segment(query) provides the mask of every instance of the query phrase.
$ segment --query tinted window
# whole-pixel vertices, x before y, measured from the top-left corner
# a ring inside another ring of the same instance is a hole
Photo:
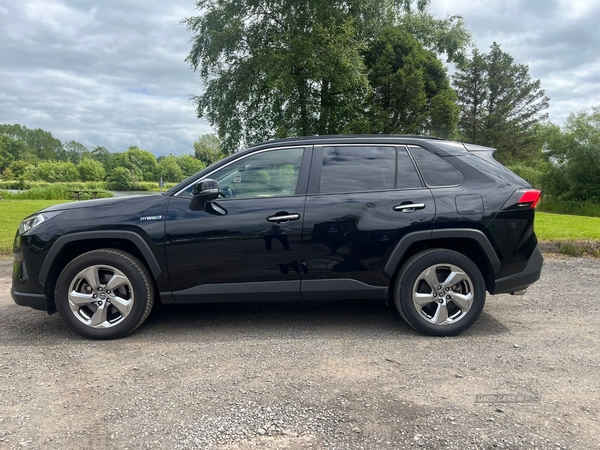
[[[319,193],[358,192],[393,189],[395,185],[395,179],[396,151],[395,147],[371,147],[355,146],[349,147],[338,146],[334,147],[323,147],[323,159]]]
[[[464,177],[462,172],[444,159],[420,147],[409,147],[411,152],[424,179],[425,183],[429,186],[453,186],[463,183]]]
[[[249,198],[283,196],[295,195],[303,154],[303,148],[296,148],[292,149],[281,149],[263,152],[240,159],[212,173],[208,177],[217,181],[222,196],[226,198]],[[184,196],[191,196],[191,187],[184,192]]]
[[[415,167],[407,152],[406,148],[400,147],[398,150],[398,160],[397,187],[399,189],[422,187],[422,184]]]

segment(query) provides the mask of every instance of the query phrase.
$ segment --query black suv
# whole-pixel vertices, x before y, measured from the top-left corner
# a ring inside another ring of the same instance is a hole
[[[58,314],[71,329],[87,338],[108,339],[125,336],[143,323],[157,300],[164,304],[281,300],[302,301],[334,299],[357,299],[392,300],[403,318],[414,328],[428,335],[446,336],[459,334],[478,320],[487,294],[520,293],[539,279],[543,261],[534,231],[534,209],[541,193],[492,158],[493,149],[432,138],[375,135],[371,136],[330,136],[287,139],[261,144],[227,157],[162,194],[93,200],[53,206],[23,220],[15,237],[12,297],[17,304]]]

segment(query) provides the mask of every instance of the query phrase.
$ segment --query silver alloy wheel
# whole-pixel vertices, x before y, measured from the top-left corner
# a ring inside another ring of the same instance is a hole
[[[93,328],[110,328],[119,324],[130,314],[134,301],[134,292],[130,280],[120,271],[112,266],[104,265],[93,265],[82,270],[75,276],[69,286],[68,295],[69,306],[76,318],[84,324]]]
[[[473,304],[474,291],[472,281],[462,269],[454,265],[448,264],[436,264],[423,271],[417,278],[412,290],[413,303],[420,316],[431,324],[444,326],[454,324],[464,318]]]

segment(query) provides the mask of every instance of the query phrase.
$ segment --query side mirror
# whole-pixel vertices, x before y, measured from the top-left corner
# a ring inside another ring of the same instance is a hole
[[[196,183],[193,187],[192,192],[194,199],[200,201],[205,202],[217,199],[219,195],[219,187],[217,181],[210,179],[205,179]]]

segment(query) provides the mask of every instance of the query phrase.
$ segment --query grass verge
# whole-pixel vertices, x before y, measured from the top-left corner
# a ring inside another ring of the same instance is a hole
[[[535,231],[539,240],[544,241],[573,241],[582,240],[586,241],[593,240],[600,240],[600,218],[558,214],[536,212],[535,223]]]
[[[587,255],[596,257],[600,257],[600,217],[592,217],[536,212],[535,227],[536,234],[539,240],[545,242],[557,242],[556,249],[559,253],[571,256],[578,256]]]
[[[15,234],[20,222],[27,216],[49,206],[66,202],[63,200],[0,200],[0,254],[11,254]]]

